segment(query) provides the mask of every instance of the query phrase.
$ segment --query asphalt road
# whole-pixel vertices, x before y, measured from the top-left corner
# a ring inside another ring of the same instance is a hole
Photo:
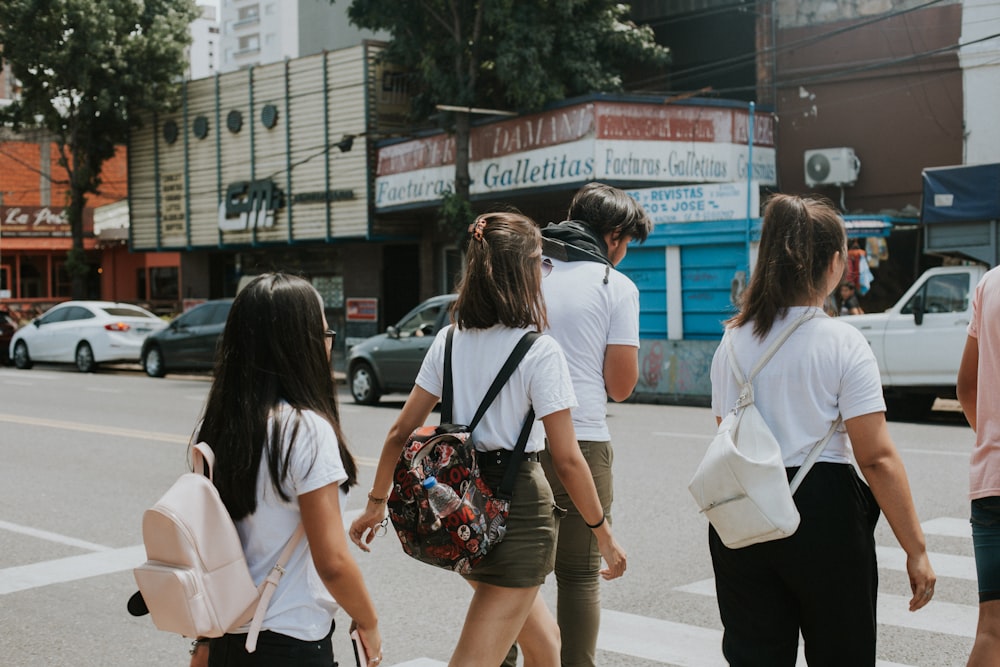
[[[136,368],[85,375],[66,368],[38,366],[28,372],[0,367],[0,657],[0,664],[24,667],[63,665],[186,665],[188,640],[156,631],[149,619],[128,616],[124,603],[135,588],[130,569],[142,560],[140,516],[186,467],[185,447],[209,386],[206,377],[178,376],[152,380]],[[626,576],[602,586],[603,622],[599,658],[601,666],[723,665],[719,645],[721,627],[713,594],[704,522],[685,487],[714,428],[707,408],[618,403],[609,407],[616,457],[615,533],[630,555]],[[973,435],[956,412],[939,412],[923,423],[892,423],[889,428],[903,454],[939,578],[935,601],[914,615],[905,610],[909,591],[899,549],[883,519],[877,531],[880,563],[880,665],[939,667],[965,664],[975,630],[977,600],[966,496],[968,457]],[[391,535],[378,539],[374,554],[355,553],[379,609],[385,643],[385,666],[416,667],[445,665],[464,617],[471,590],[458,577],[409,560]],[[361,507],[386,432],[404,397],[390,395],[377,407],[354,406],[345,390],[341,395],[344,429],[361,466],[361,484],[349,501],[348,513]],[[339,617],[334,646],[341,665],[354,664],[344,619]],[[549,580],[542,592],[552,606],[555,587]]]

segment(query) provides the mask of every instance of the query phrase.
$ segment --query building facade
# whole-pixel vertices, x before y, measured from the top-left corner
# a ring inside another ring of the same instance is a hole
[[[221,21],[222,55],[220,71],[227,72],[320,53],[326,50],[337,50],[360,45],[365,39],[386,39],[386,35],[358,29],[350,25],[347,14],[350,2],[330,2],[326,0],[221,0]]]

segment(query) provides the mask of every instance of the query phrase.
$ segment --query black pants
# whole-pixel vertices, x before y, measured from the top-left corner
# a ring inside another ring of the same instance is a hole
[[[709,543],[715,573],[718,604],[724,628],[723,653],[729,664],[738,667],[795,667],[799,631],[804,639],[806,659],[810,667],[862,667],[875,665],[877,569],[873,531],[880,512],[872,493],[849,464],[818,463],[809,471],[794,497],[801,516],[800,528],[791,537],[737,549],[725,548],[714,529],[709,530]],[[797,468],[788,468],[790,479]]]
[[[209,667],[335,667],[331,636],[335,627],[335,623],[325,638],[317,641],[305,641],[270,631],[262,631],[259,636],[255,653],[248,653],[245,648],[246,634],[228,634],[210,641]]]

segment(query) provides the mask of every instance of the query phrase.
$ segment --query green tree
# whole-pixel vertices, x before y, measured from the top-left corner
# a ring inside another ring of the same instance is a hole
[[[85,296],[85,280],[89,270],[84,256],[82,218],[88,195],[100,193],[102,165],[115,154],[116,147],[127,142],[130,128],[138,123],[139,113],[167,110],[176,105],[185,64],[185,50],[191,40],[188,25],[198,15],[194,0],[1,0],[0,5],[0,43],[3,57],[21,86],[20,97],[0,112],[0,121],[11,125],[15,131],[25,127],[43,128],[52,134],[60,153],[58,163],[65,169],[68,188],[67,218],[72,230],[72,247],[66,260],[74,299]]]
[[[669,63],[669,50],[655,42],[652,30],[628,20],[628,6],[612,0],[353,0],[348,11],[351,22],[362,28],[388,31],[392,37],[383,55],[386,60],[415,73],[413,120],[428,118],[437,105],[511,110],[521,112],[534,111],[549,102],[593,92],[616,92],[622,90],[622,72],[632,66],[660,67]],[[472,114],[462,112],[444,115],[447,127],[456,134],[455,191],[445,199],[442,210],[445,226],[461,237],[469,222],[469,140]]]

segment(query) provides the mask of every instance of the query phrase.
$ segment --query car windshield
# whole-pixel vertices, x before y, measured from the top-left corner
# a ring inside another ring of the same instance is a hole
[[[132,308],[125,306],[113,306],[101,308],[106,313],[114,317],[139,317],[156,319],[155,316],[147,312],[137,308]]]

